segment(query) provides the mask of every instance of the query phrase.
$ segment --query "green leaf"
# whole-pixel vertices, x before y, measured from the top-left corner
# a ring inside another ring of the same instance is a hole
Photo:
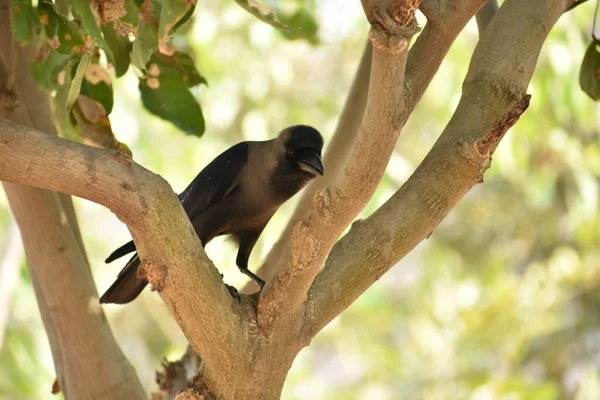
[[[145,22],[140,22],[136,39],[133,44],[132,55],[134,65],[140,69],[145,70],[146,65],[152,54],[158,47],[158,31],[157,26],[152,25]]]
[[[96,43],[106,54],[110,61],[115,60],[112,51],[103,37],[90,7],[90,2],[86,0],[73,0],[72,4],[75,12],[81,22],[83,27]]]
[[[175,33],[176,31],[190,19],[194,12],[196,3],[194,4],[182,18],[175,24],[171,30],[171,34]]]
[[[84,77],[91,60],[91,55],[87,54],[84,54],[77,65],[76,70],[72,78],[66,99],[66,102],[64,106],[69,111],[73,105],[79,94]]]
[[[207,84],[206,79],[200,75],[196,68],[193,58],[189,55],[182,52],[176,51],[170,56],[162,54],[158,51],[153,54],[148,63],[148,75],[155,77],[167,77],[181,80],[188,87],[192,87],[201,84]]]
[[[148,7],[149,4],[151,7],[151,13],[158,26],[158,22],[160,19],[161,13],[163,0],[145,0],[143,6],[144,7]]]
[[[121,18],[120,18],[119,22],[124,25],[128,28],[128,32],[133,32],[138,25],[139,21],[139,7],[135,3],[135,1],[131,0],[124,0],[124,7],[127,14]]]
[[[135,66],[142,70],[145,70],[146,65],[152,54],[158,47],[158,21],[155,19],[154,14],[157,10],[158,4],[149,0],[145,0],[141,6],[140,15],[140,19],[135,40],[133,44],[132,53],[132,59]]]
[[[54,4],[57,11],[62,15],[69,15],[71,7],[70,4],[71,0],[54,0]]]
[[[47,44],[41,47],[36,57],[30,64],[30,70],[32,75],[38,84],[42,87],[49,90],[57,89],[59,80],[58,78],[60,73],[65,70],[66,63],[74,56],[70,54],[62,54],[51,50],[51,48]]]
[[[169,38],[171,32],[179,22],[187,16],[188,20],[191,15],[190,12],[194,10],[196,4],[196,0],[164,0],[162,5],[158,28],[158,36],[160,44],[164,44]]]
[[[68,21],[65,17],[58,13],[54,5],[50,2],[45,0],[38,3],[38,18],[46,33],[49,40],[49,44],[55,51],[66,54],[71,53],[80,53],[85,50],[86,46],[83,34],[75,23]]]
[[[118,22],[112,22],[103,26],[103,31],[104,37],[113,53],[113,65],[115,69],[116,76],[119,77],[123,75],[127,72],[130,62],[130,54],[132,50],[132,44],[127,36],[122,36],[117,33],[115,27]]]
[[[290,29],[288,26],[284,25],[276,20],[275,15],[268,7],[257,0],[235,0],[238,4],[256,17],[262,21],[267,23],[278,29],[286,31]]]
[[[13,0],[11,3],[11,10],[12,32],[17,41],[22,45],[28,44],[33,38],[33,29],[37,22],[36,13],[31,0]]]
[[[56,95],[54,98],[54,113],[58,128],[62,136],[71,140],[78,141],[79,139],[79,135],[73,126],[70,116],[71,114],[66,105],[68,100],[72,79],[72,70],[78,61],[73,58],[71,58],[66,65],[64,77],[60,85],[57,86]]]
[[[169,77],[165,75],[158,78],[150,77],[140,79],[139,87],[143,104],[150,112],[172,123],[181,129],[186,133],[201,136],[205,128],[204,120],[201,109],[195,98],[189,91],[186,84],[180,80]]]
[[[113,105],[113,91],[109,74],[103,67],[98,64],[90,64],[85,72],[84,78],[81,85],[80,96],[83,95],[99,103],[103,108],[107,116],[112,111]]]
[[[291,29],[281,32],[285,37],[291,40],[303,39],[312,44],[318,44],[318,33],[319,25],[310,12],[303,8],[301,8],[291,15],[280,15],[279,18],[282,23],[291,27]]]
[[[596,101],[600,100],[600,41],[593,40],[586,52],[581,67],[579,79],[580,86],[583,91]]]

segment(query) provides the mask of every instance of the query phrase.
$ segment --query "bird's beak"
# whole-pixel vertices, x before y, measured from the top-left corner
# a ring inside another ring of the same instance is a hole
[[[297,162],[301,169],[314,175],[324,175],[324,166],[321,158],[317,151],[312,149],[308,149],[301,152],[295,157],[295,161]]]

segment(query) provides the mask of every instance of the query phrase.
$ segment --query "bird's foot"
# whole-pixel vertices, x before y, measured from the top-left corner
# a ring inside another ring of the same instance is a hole
[[[241,298],[237,289],[233,286],[231,286],[223,282],[227,288],[232,297],[238,301],[240,304],[241,302]],[[220,274],[220,275],[223,280],[224,275],[222,274]]]
[[[232,297],[235,299],[240,303],[241,303],[241,298],[237,289],[233,286],[231,286],[227,284],[224,285],[227,287],[227,288]]]

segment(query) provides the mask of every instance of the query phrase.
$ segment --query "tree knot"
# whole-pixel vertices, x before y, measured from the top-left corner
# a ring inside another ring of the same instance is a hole
[[[18,97],[14,91],[10,90],[0,90],[0,116],[6,116],[11,112],[18,106],[19,102]]]
[[[152,285],[152,290],[160,292],[164,289],[168,273],[168,269],[166,265],[153,263],[147,260],[143,260],[137,272],[137,276],[140,278],[144,278]]]
[[[128,149],[120,148],[118,149],[114,149],[110,150],[111,154],[113,160],[122,165],[130,165],[132,161],[132,154],[130,150]]]
[[[394,54],[398,54],[402,52],[407,48],[411,38],[415,34],[420,30],[414,17],[415,12],[418,8],[420,0],[393,0],[390,5],[390,0],[384,0],[381,4],[373,9],[373,15],[372,26],[369,35],[371,41],[374,47],[381,50],[385,49]]]

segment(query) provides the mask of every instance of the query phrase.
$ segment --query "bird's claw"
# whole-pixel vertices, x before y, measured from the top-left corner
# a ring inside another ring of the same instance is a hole
[[[227,287],[227,288],[232,297],[235,299],[240,303],[241,303],[241,298],[237,289],[233,286],[231,286],[227,284],[224,285]]]

